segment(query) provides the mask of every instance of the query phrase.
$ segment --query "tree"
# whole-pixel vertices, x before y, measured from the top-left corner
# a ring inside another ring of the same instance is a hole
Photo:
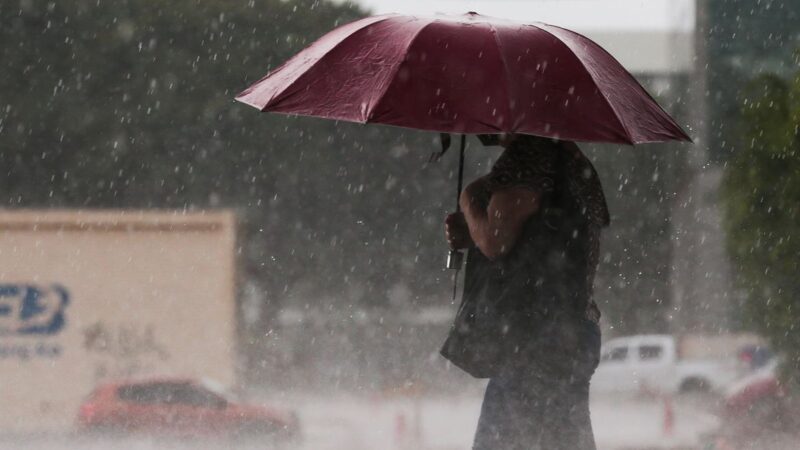
[[[727,167],[723,184],[723,195],[726,212],[725,223],[728,235],[728,250],[739,276],[738,281],[747,298],[743,321],[767,336],[773,347],[786,356],[786,373],[797,382],[800,365],[800,131],[800,71],[787,80],[776,75],[762,75],[751,81],[744,90],[741,100],[742,134],[736,154]],[[800,63],[800,52],[794,58],[795,65]]]
[[[707,47],[708,56],[709,146],[710,160],[715,163],[724,163],[735,153],[729,137],[736,134],[739,109],[737,93],[741,86],[757,74],[767,72],[787,76],[793,71],[791,56],[792,49],[800,43],[800,34],[796,25],[800,19],[800,9],[795,2],[783,0],[701,0],[709,15],[709,27],[701,37]]]

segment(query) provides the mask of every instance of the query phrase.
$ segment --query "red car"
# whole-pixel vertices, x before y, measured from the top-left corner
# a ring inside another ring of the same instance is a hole
[[[762,367],[728,387],[722,403],[720,412],[721,426],[714,435],[709,436],[707,448],[724,450],[775,448],[796,448],[796,446],[779,446],[775,443],[793,439],[788,432],[792,429],[787,400],[784,390],[776,374],[778,361],[774,359]],[[774,443],[769,445],[765,441]]]
[[[162,379],[115,383],[98,386],[78,410],[78,428],[84,431],[160,434],[183,437],[268,437],[283,440],[296,440],[299,436],[299,426],[297,418],[292,412],[257,406],[244,405],[230,401],[204,384],[188,379]]]
[[[778,360],[773,360],[751,374],[743,378],[729,387],[724,398],[723,411],[723,417],[726,421],[736,423],[737,427],[752,428],[776,428],[780,423],[783,415],[785,392],[776,375]]]

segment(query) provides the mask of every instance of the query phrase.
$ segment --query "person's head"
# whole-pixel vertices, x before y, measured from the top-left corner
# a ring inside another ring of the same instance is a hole
[[[512,133],[501,133],[499,136],[499,143],[502,147],[507,148],[515,141],[519,138],[520,135]]]
[[[501,133],[497,134],[479,134],[478,137],[484,146],[500,146],[507,150],[513,143],[525,141],[531,144],[548,145],[558,144],[556,143],[560,142],[556,139],[525,134],[509,133]]]

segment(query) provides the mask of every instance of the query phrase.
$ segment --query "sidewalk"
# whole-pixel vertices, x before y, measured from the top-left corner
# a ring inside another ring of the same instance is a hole
[[[701,444],[701,436],[715,430],[720,421],[713,415],[706,411],[692,399],[677,397],[668,399],[658,398],[649,399],[601,398],[592,400],[592,414],[595,436],[599,448],[604,450],[653,449],[692,449],[699,448]]]

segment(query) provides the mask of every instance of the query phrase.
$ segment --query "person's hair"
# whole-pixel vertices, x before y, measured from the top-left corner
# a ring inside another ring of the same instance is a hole
[[[500,136],[497,134],[478,134],[477,136],[481,143],[485,146],[495,146],[500,144]]]

